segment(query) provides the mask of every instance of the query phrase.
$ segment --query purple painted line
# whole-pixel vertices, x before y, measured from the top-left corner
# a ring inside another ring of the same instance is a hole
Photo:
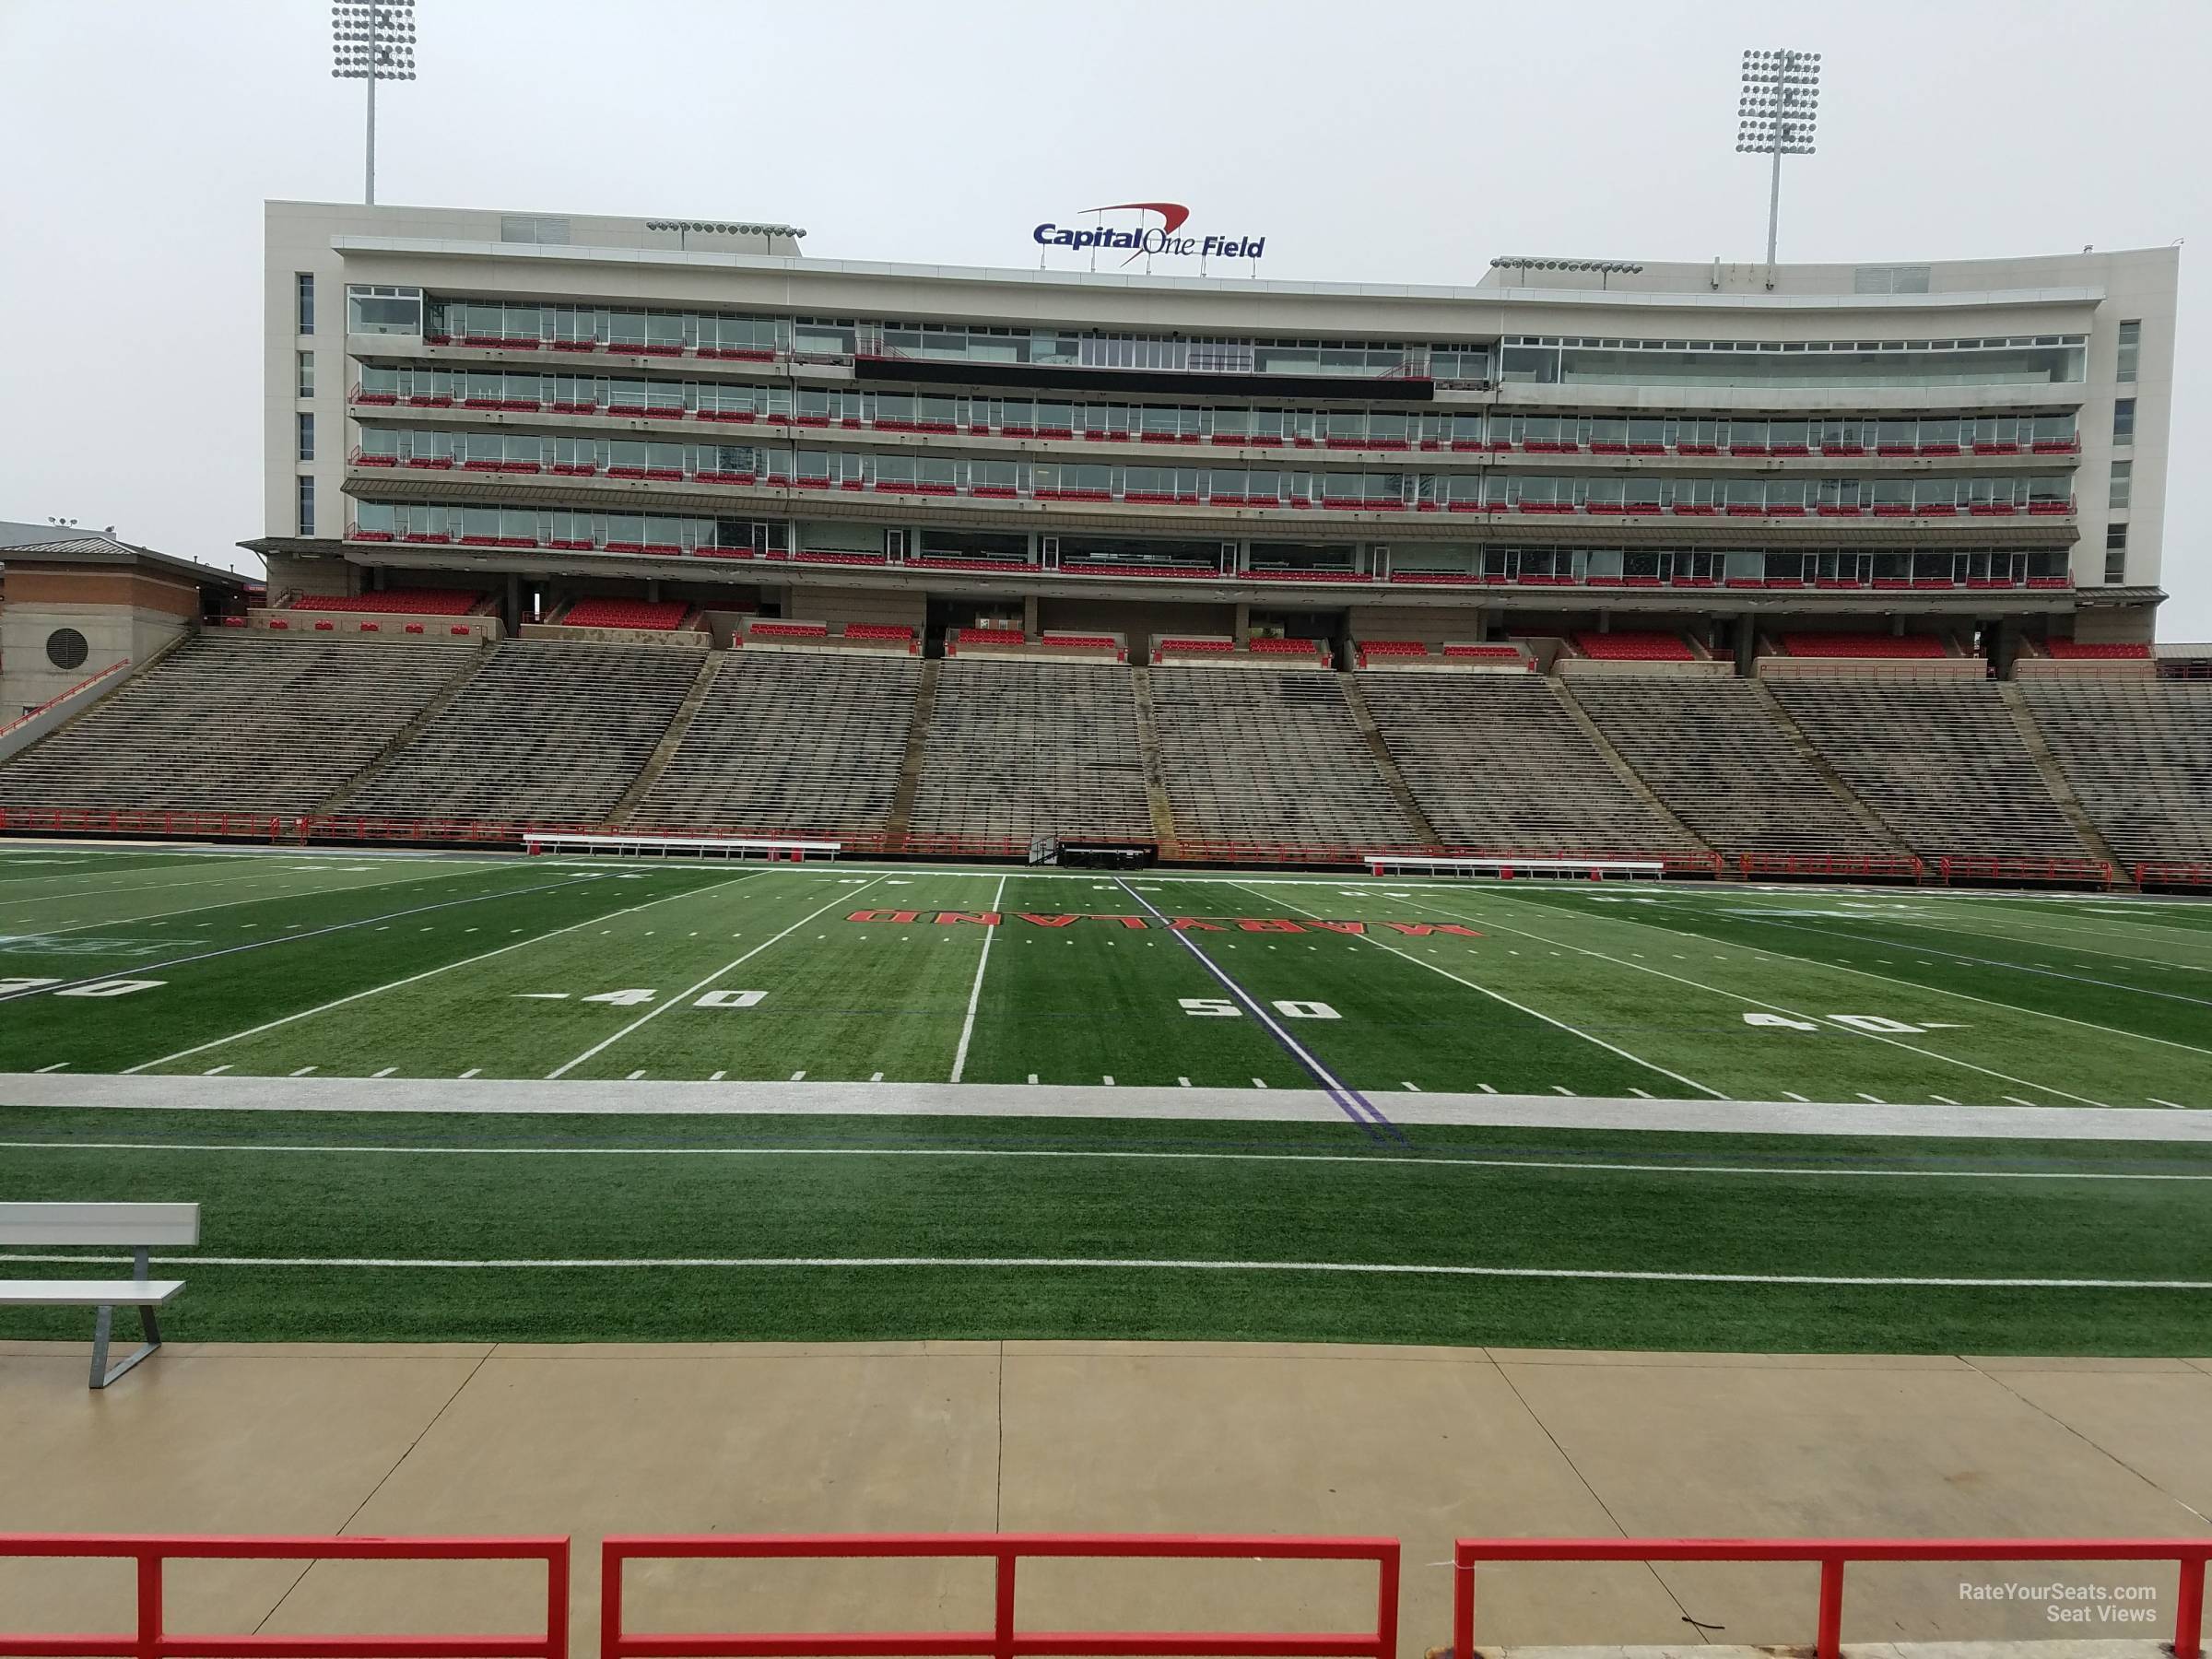
[[[1186,933],[1171,927],[1171,935],[1254,1018],[1319,1085],[1347,1116],[1372,1135],[1378,1128],[1402,1142],[1406,1135],[1359,1091],[1340,1079],[1288,1031],[1220,965],[1200,949]],[[1119,876],[1116,883],[1157,920],[1167,924],[1168,918]]]

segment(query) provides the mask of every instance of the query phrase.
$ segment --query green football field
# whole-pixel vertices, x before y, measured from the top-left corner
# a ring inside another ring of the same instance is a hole
[[[2164,900],[1641,884],[1433,884],[1343,877],[1234,877],[150,851],[18,845],[0,853],[0,1197],[197,1198],[206,1230],[171,1326],[182,1337],[436,1338],[1160,1336],[1724,1348],[2196,1353],[2212,1329],[2212,1143],[2183,1138],[2212,1101],[2212,907]],[[1892,1134],[1898,1111],[2170,1114],[2178,1138],[1935,1139]],[[1826,1134],[1685,1133],[1687,1103],[1804,1102]],[[1542,1129],[1484,1121],[1487,1096],[1556,1101]],[[7,1315],[0,1335],[76,1335],[76,1315]],[[509,1110],[516,1079],[557,1113]],[[691,1083],[681,1103],[634,1084]]]

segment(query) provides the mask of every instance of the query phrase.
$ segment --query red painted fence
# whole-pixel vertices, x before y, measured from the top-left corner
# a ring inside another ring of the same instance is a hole
[[[1702,1561],[1818,1563],[1820,1569],[1816,1649],[1818,1659],[1840,1659],[1845,1567],[1850,1562],[1936,1561],[2154,1561],[2177,1563],[2179,1574],[2171,1649],[2175,1659],[2201,1659],[2205,1582],[2212,1538],[2199,1539],[1457,1539],[1453,1553],[1453,1653],[1463,1659],[1475,1653],[1475,1569],[1479,1563],[1502,1561],[1601,1562]]]
[[[936,1655],[1102,1655],[1284,1656],[1288,1659],[1396,1659],[1400,1546],[1395,1539],[1165,1535],[948,1534],[608,1537],[602,1547],[600,1659],[736,1659],[740,1656]],[[995,1562],[994,1616],[989,1629],[928,1632],[889,1631],[657,1634],[629,1631],[623,1618],[624,1567],[630,1560],[918,1559],[982,1559]],[[1343,1632],[1036,1631],[1020,1630],[1016,1620],[1017,1563],[1049,1558],[1093,1559],[1345,1560],[1374,1562],[1377,1571],[1375,1622],[1371,1630]]]
[[[128,1559],[135,1563],[135,1628],[132,1631],[84,1635],[0,1631],[0,1656],[127,1655],[129,1659],[241,1659],[263,1653],[294,1659],[566,1659],[569,1645],[570,1540],[565,1537],[441,1537],[227,1536],[0,1534],[0,1558]],[[391,1635],[172,1634],[164,1622],[164,1568],[179,1559],[377,1560],[418,1561],[541,1560],[547,1570],[544,1632],[499,1635]]]

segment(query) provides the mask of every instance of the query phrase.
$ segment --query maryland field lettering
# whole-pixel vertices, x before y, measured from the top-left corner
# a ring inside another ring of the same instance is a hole
[[[1480,937],[1480,931],[1458,924],[1385,921],[1372,924],[1360,921],[1273,918],[1176,916],[1159,920],[1126,914],[884,910],[860,910],[848,914],[850,923],[902,925],[1030,926],[1061,930],[1081,923],[1093,923],[1137,931],[1154,928],[1181,932],[1298,934],[1319,931],[1359,936],[1368,935],[1371,926],[1411,936],[1449,935]]]

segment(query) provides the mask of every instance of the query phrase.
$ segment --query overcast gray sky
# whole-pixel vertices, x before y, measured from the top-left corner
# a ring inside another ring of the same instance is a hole
[[[1756,258],[1764,234],[1764,168],[1733,150],[1739,51],[1794,45],[1825,53],[1819,155],[1787,164],[1782,231],[1785,260],[1938,259],[2197,241],[2184,258],[2162,640],[2212,640],[2212,495],[2193,483],[2212,440],[2201,323],[2212,314],[2212,239],[2205,224],[2212,5],[2137,0],[1856,0],[1816,6],[1722,0],[1582,0],[1573,6],[1197,0],[419,0],[420,80],[380,96],[380,199],[396,203],[784,220],[809,228],[809,255],[1029,265],[1030,225],[1108,200],[1188,202],[1210,227],[1265,232],[1270,276],[1472,283],[1498,253],[1656,259]],[[173,552],[253,569],[231,544],[259,532],[259,206],[265,196],[359,199],[361,88],[330,79],[327,0],[0,0],[0,305],[10,340],[0,399],[0,518],[70,517]]]

